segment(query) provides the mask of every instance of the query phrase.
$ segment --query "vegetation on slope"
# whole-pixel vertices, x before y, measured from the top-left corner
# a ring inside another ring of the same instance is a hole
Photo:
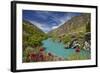
[[[78,39],[77,40],[80,45],[80,47],[83,47],[84,46],[84,42],[87,40],[91,41],[90,40],[89,38],[90,38],[90,33],[91,29],[90,26],[91,28],[90,23],[90,14],[86,13],[88,14],[84,13],[86,14],[81,14],[80,16],[76,16],[71,19],[70,20],[66,22],[62,25],[56,29],[50,32],[49,34],[52,34],[50,35],[53,39],[58,40],[59,40],[65,44],[68,44],[71,43],[74,39]],[[88,34],[89,36],[85,35]]]
[[[85,42],[87,42],[90,46],[90,43],[89,43],[91,39],[91,37],[90,39],[91,35],[90,31],[91,33],[90,18],[90,14],[86,13],[88,14],[84,13],[86,14],[81,14],[83,15],[73,17],[73,18],[66,22],[62,25],[56,29],[54,30],[53,30],[47,34],[46,34],[41,30],[33,24],[27,21],[23,20],[23,62],[28,62],[33,61],[31,62],[42,61],[51,61],[55,59],[55,56],[50,53],[48,53],[44,51],[45,49],[42,45],[42,41],[48,38],[52,38],[54,41],[57,40],[60,42],[64,43],[63,44],[68,46],[68,48],[72,48],[74,40],[76,41],[77,39],[77,41],[80,45],[79,48],[83,50],[84,44],[85,46]],[[87,57],[81,56],[77,53],[73,54],[68,57],[68,61],[69,60],[89,59]],[[62,59],[58,57],[59,59],[64,60]],[[52,59],[51,57],[52,55]],[[86,46],[85,47],[86,49]],[[90,56],[89,57],[90,59]]]
[[[23,20],[23,53],[24,61],[23,59],[24,62],[28,60],[26,59],[29,54],[30,53],[34,51],[36,54],[39,50],[39,46],[40,48],[42,44],[42,40],[47,39],[47,35],[42,31],[34,25],[27,21]]]
[[[32,24],[28,22],[24,21],[23,22],[23,47],[32,46],[33,47],[40,46],[41,45],[41,41],[47,38],[47,35],[42,31]],[[37,39],[37,37],[38,37],[38,38]]]

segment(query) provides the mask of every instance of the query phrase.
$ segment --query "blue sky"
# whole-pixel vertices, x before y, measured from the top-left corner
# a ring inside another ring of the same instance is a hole
[[[60,26],[64,23],[70,19],[74,16],[78,16],[81,14],[79,13],[65,12],[61,12],[47,11],[42,11],[28,10],[23,10],[23,19],[28,21],[35,25],[43,31],[47,33],[48,32],[54,29],[55,29]]]

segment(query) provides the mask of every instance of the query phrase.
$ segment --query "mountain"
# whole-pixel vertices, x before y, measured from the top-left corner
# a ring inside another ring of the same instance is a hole
[[[71,41],[72,38],[80,38],[84,37],[87,32],[90,32],[90,14],[88,13],[82,13],[81,15],[72,17],[72,18],[56,29],[49,32],[50,33],[47,33],[51,35],[48,35],[55,39],[59,39],[63,41],[67,41],[65,42]]]
[[[35,26],[36,25],[29,22],[30,21],[23,20],[23,48],[27,47],[28,46],[34,47],[39,46],[43,45],[42,44],[41,42],[45,39],[49,38],[49,37],[53,39],[57,39],[65,43],[67,43],[71,41],[73,41],[73,39],[76,39],[83,40],[84,38],[88,40],[89,38],[90,40],[90,28],[91,30],[90,25],[90,14],[88,13],[82,13],[81,15],[72,17],[71,19],[67,21],[62,25],[55,29],[51,31],[47,34],[45,34],[42,30]],[[87,36],[85,38],[85,35],[89,35]]]
[[[79,30],[84,31],[86,31],[86,26],[90,21],[90,14],[85,14],[87,13],[83,14],[82,14],[79,16],[72,17],[72,19],[70,19],[70,20],[66,22],[62,25],[56,29],[48,33],[51,34],[55,34],[59,36],[60,35],[71,33],[75,32]]]
[[[47,36],[45,33],[33,24],[28,21],[24,20],[23,21],[23,25],[22,23],[23,27],[23,48],[30,46],[33,47],[41,45],[41,41],[45,39]]]

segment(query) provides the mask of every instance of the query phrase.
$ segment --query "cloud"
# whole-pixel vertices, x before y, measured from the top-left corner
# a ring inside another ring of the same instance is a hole
[[[60,26],[53,26],[52,29],[55,29],[59,27]]]
[[[29,20],[29,22],[30,22],[36,26],[41,29],[43,29],[43,27],[40,23],[33,21]]]
[[[78,13],[64,12],[60,12],[48,11],[41,11],[27,10],[23,10],[23,19],[27,20],[33,24],[46,33],[52,30],[57,28],[62,25],[67,21],[72,18],[72,17],[78,15],[76,14],[80,14]]]
[[[47,26],[37,22],[33,21],[28,20],[30,21],[28,22],[30,22],[40,29],[44,32],[46,33],[50,31],[51,29],[51,28]]]

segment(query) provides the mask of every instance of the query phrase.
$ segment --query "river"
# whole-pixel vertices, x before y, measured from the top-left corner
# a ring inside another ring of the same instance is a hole
[[[49,52],[55,55],[56,56],[63,57],[65,59],[72,54],[76,53],[75,52],[75,49],[71,48],[66,49],[64,48],[64,44],[60,42],[56,41],[54,41],[50,38],[47,39],[43,41],[42,40],[43,46],[43,47],[47,48],[44,50],[49,53]],[[87,55],[91,54],[83,50],[81,50],[80,53],[80,55],[89,56]]]

